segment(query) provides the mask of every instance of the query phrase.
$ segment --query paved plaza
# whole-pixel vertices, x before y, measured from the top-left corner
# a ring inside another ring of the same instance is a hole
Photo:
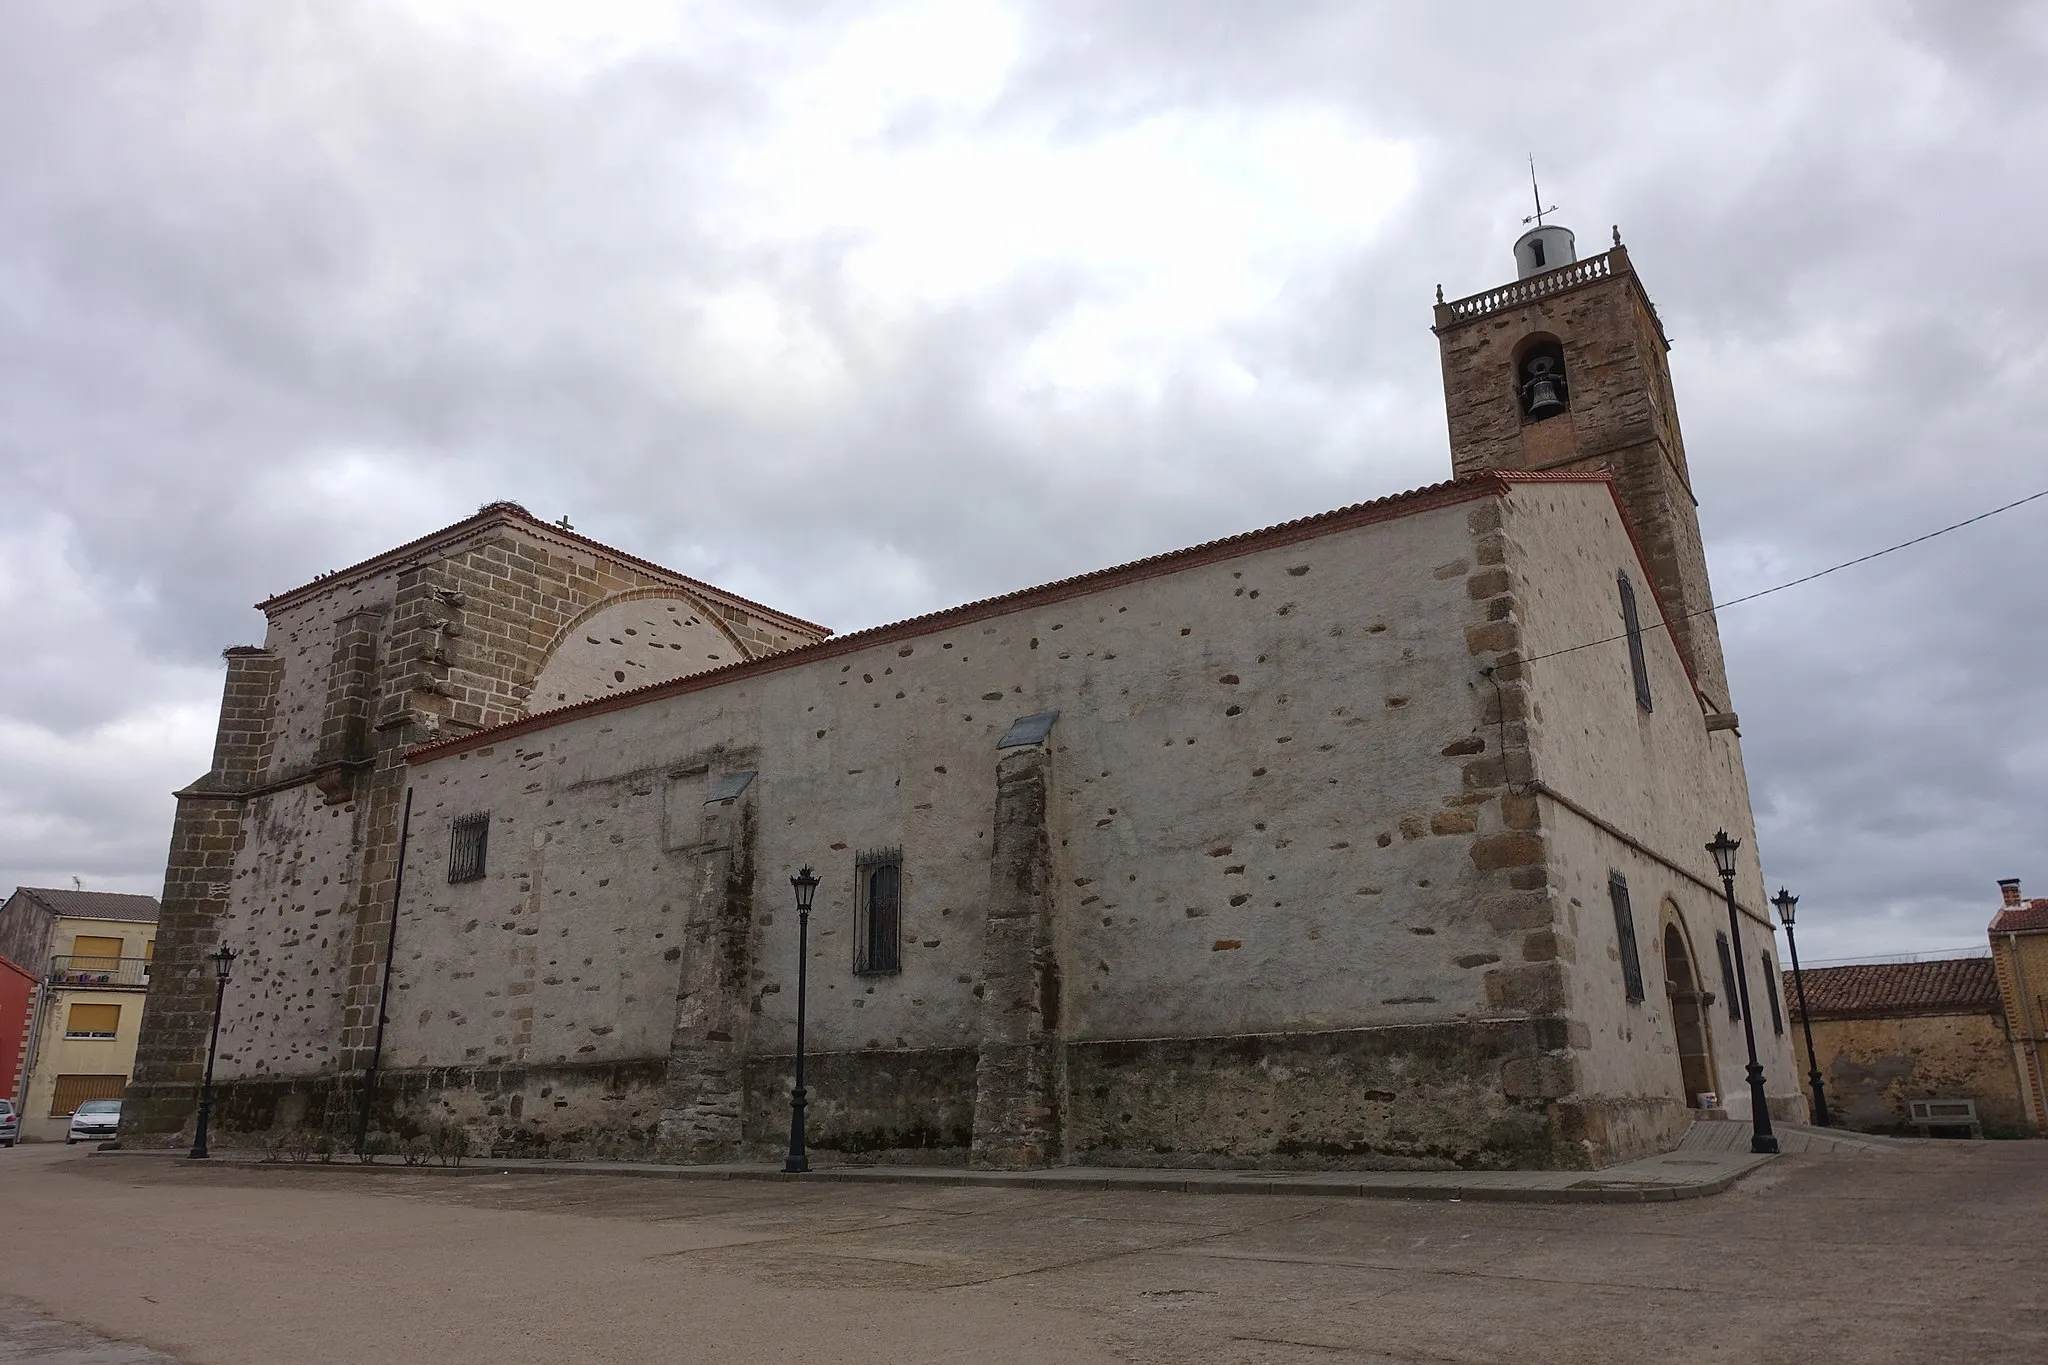
[[[188,1164],[47,1146],[0,1150],[0,1360],[89,1365],[332,1362],[983,1362],[1294,1362],[2037,1361],[2048,1357],[2036,1234],[2048,1219],[2048,1143],[1918,1143],[1872,1152],[1781,1156],[1711,1198],[1632,1204],[1543,1204],[1279,1194],[892,1183],[653,1179],[476,1164],[462,1171]]]

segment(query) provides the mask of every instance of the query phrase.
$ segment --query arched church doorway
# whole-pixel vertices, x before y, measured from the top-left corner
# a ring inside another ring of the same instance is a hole
[[[1684,934],[1677,923],[1666,920],[1663,945],[1667,994],[1671,1010],[1686,1105],[1698,1108],[1701,1093],[1714,1091],[1713,1070],[1704,1015],[1704,1003]]]

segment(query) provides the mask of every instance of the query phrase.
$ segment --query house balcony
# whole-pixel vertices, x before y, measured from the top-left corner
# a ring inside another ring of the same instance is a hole
[[[104,988],[147,988],[150,979],[151,960],[139,958],[76,955],[55,955],[45,978],[53,986]]]

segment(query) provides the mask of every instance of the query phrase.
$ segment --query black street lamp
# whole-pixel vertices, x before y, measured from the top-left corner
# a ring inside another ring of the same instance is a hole
[[[1721,829],[1713,842],[1705,846],[1712,855],[1723,883],[1729,918],[1732,956],[1735,962],[1738,996],[1748,1055],[1747,1075],[1752,1107],[1752,1153],[1775,1154],[1780,1149],[1773,1132],[1764,1089],[1764,1071],[1758,1060],[1738,910],[1733,889],[1736,872],[1736,855],[1741,843]]]
[[[1798,898],[1782,888],[1772,902],[1786,931],[1801,1019],[1810,1063],[1809,1082],[1813,1097],[1813,1115],[1816,1125],[1823,1127],[1832,1126],[1811,1028],[1809,1011],[1803,987],[1803,978],[1796,947],[1794,920]]]
[[[795,894],[799,918],[799,958],[795,1068],[789,1147],[784,1168],[786,1174],[806,1173],[809,1169],[806,1151],[805,1115],[807,1099],[804,1077],[807,976],[807,945],[808,919],[819,880],[806,864],[798,874],[790,879]]]
[[[217,986],[215,1007],[207,1061],[195,1128],[195,1142],[189,1154],[191,1159],[206,1159],[210,1156],[207,1145],[212,1095],[213,1077],[225,989],[230,977],[232,965],[238,954],[223,944],[216,952],[207,958],[214,965]]]

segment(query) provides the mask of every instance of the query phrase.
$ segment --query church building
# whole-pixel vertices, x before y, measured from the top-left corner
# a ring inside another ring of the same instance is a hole
[[[465,1132],[474,1152],[702,1161],[772,1154],[788,1131],[798,1008],[799,925],[790,877],[816,870],[806,961],[809,1142],[821,1159],[1034,1166],[1595,1167],[1673,1147],[1702,1104],[1747,1111],[1741,970],[1774,1113],[1802,1116],[1741,753],[1660,321],[1622,245],[1580,260],[1568,229],[1541,224],[1516,243],[1516,281],[1436,307],[1454,476],[1446,482],[845,636],[607,547],[507,503],[264,602],[265,643],[232,649],[212,770],[179,793],[152,978],[121,1137],[135,1147],[189,1142],[213,1018],[215,949],[238,952],[220,1021],[213,1142],[251,1147],[290,1131]],[[1741,841],[1735,937],[1707,842],[1722,828]]]

